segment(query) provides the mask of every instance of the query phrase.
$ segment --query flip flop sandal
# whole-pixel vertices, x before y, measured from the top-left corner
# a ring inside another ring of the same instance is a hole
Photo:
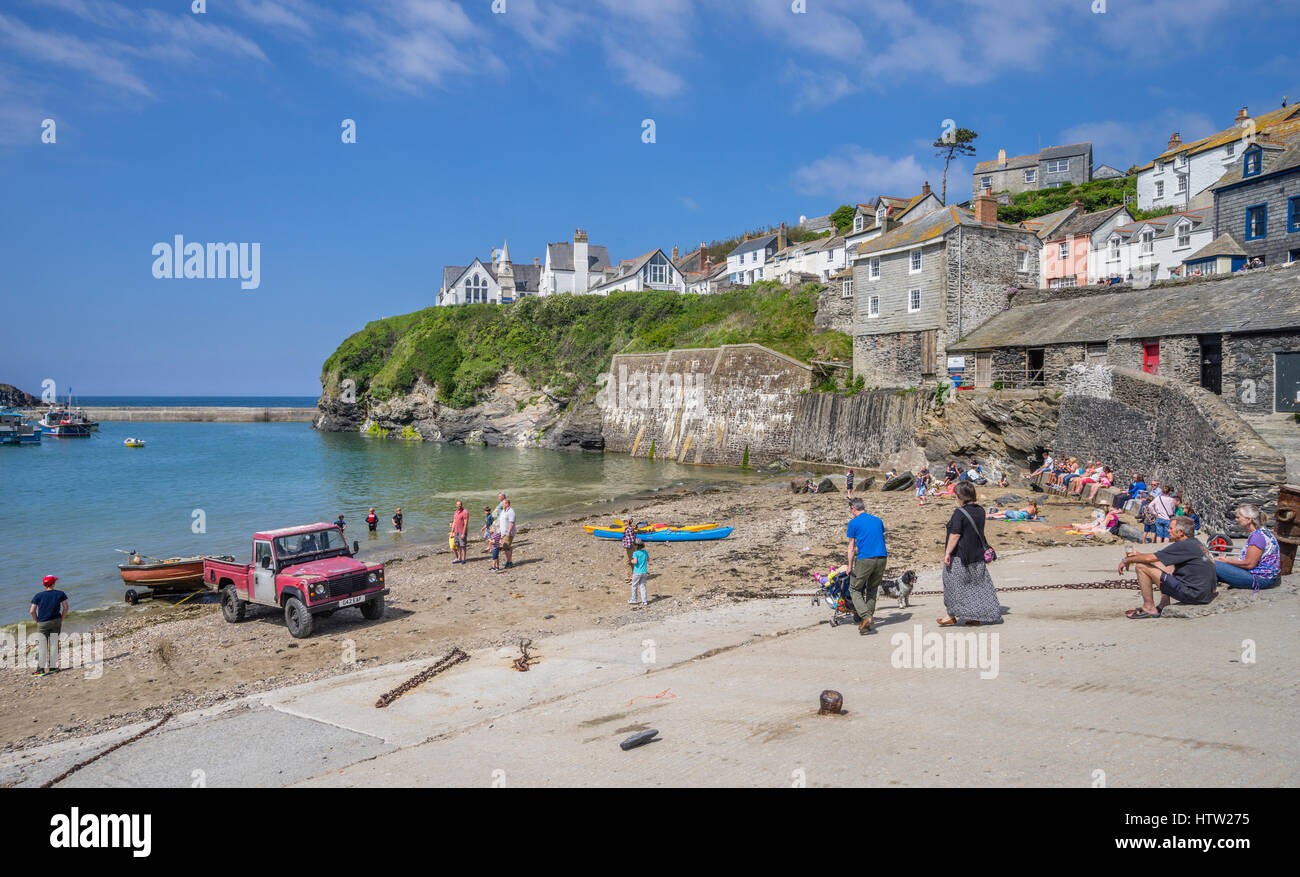
[[[958,622],[954,619],[951,620],[937,619],[936,622],[939,626],[956,626]]]
[[[1159,612],[1154,613],[1150,613],[1143,609],[1139,609],[1131,613],[1125,613],[1126,617],[1132,620],[1148,619],[1161,617]]]

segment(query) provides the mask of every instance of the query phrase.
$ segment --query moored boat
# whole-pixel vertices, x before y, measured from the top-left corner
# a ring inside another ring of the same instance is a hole
[[[146,446],[146,442],[142,439],[132,438],[134,437],[127,437],[124,442],[124,446],[131,448],[143,448]]]
[[[56,437],[89,437],[93,431],[97,430],[98,424],[88,419],[80,409],[72,410],[52,406],[43,418],[39,422],[42,432],[46,435]]]
[[[20,412],[9,410],[2,410],[0,414],[0,444],[27,445],[40,443],[41,437],[41,432],[34,423],[28,420]]]

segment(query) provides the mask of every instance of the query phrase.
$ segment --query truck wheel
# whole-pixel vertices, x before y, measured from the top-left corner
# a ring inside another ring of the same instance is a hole
[[[379,619],[383,616],[385,608],[385,601],[383,595],[360,604],[360,610],[366,620],[375,620]]]
[[[313,617],[307,610],[303,602],[298,597],[289,597],[284,604],[284,613],[286,624],[291,635],[295,638],[306,638],[311,635],[313,626]]]
[[[242,622],[245,618],[247,603],[239,598],[233,585],[227,585],[221,589],[221,606],[223,616],[227,622],[234,623]]]

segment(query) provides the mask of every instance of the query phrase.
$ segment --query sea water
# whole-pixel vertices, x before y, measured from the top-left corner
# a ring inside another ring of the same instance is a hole
[[[127,558],[117,548],[159,558],[226,553],[247,562],[254,531],[346,517],[348,539],[361,541],[363,558],[383,559],[383,549],[425,542],[444,546],[456,499],[470,511],[471,535],[478,534],[485,506],[496,507],[498,490],[509,494],[521,525],[548,515],[654,490],[760,480],[758,475],[734,469],[688,466],[621,455],[452,445],[379,439],[348,433],[320,433],[305,423],[182,423],[106,422],[90,438],[44,438],[39,446],[0,446],[0,543],[6,555],[0,582],[0,624],[22,620],[44,574],[57,575],[74,611],[123,605],[124,586],[116,566]],[[372,505],[380,518],[377,538],[371,541],[363,518]],[[398,505],[404,510],[404,532],[397,535],[389,519]],[[143,450],[123,446],[128,435],[147,441]]]

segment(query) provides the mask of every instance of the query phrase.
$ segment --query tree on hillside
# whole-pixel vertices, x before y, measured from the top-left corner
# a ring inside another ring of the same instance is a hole
[[[849,231],[852,226],[855,212],[855,208],[849,205],[842,205],[829,215],[837,232],[841,233]]]
[[[955,155],[974,155],[976,150],[972,143],[979,135],[971,129],[963,128],[948,129],[931,145],[937,149],[936,156],[945,158],[942,187],[941,201],[946,205],[946,184],[949,166]]]

